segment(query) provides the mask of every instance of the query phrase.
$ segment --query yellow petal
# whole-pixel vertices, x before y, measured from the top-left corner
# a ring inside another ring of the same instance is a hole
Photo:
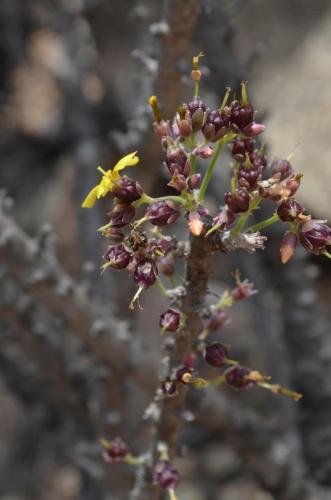
[[[93,207],[95,203],[97,198],[97,194],[99,187],[100,186],[95,186],[89,193],[86,197],[81,206],[81,207],[86,208],[91,208]]]
[[[113,171],[113,173],[117,172],[129,166],[131,166],[136,165],[139,161],[139,157],[136,156],[137,152],[137,151],[134,152],[129,154],[120,159],[114,167],[112,171]]]

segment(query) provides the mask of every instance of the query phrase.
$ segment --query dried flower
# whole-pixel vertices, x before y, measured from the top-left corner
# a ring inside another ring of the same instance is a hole
[[[229,192],[225,194],[224,198],[225,202],[233,213],[245,212],[249,209],[250,197],[249,193],[246,188],[242,187],[237,189],[233,192]]]
[[[127,267],[130,261],[131,256],[131,252],[121,243],[121,244],[109,248],[107,252],[104,256],[104,259],[108,262],[101,267],[104,269],[111,267],[115,269],[123,269]]]
[[[248,368],[238,365],[234,365],[236,366],[231,367],[225,371],[225,379],[227,384],[233,388],[238,389],[247,389],[252,387],[256,385],[256,381],[250,380],[249,376],[251,372]]]
[[[272,163],[270,167],[272,176],[279,176],[279,180],[284,180],[291,176],[293,173],[293,168],[289,161],[285,160],[277,159],[275,159]]]
[[[304,208],[302,206],[296,199],[292,198],[289,198],[282,201],[281,202],[278,207],[277,212],[278,215],[281,220],[285,222],[292,222],[296,220],[297,220],[298,216],[302,214],[304,212]]]
[[[204,229],[204,224],[202,216],[199,213],[195,212],[193,213],[189,213],[188,216],[188,220],[187,224],[190,231],[194,236],[200,236],[202,233]]]
[[[172,200],[163,200],[151,203],[146,211],[145,217],[147,218],[151,224],[161,226],[171,224],[176,221],[180,214],[180,206]]]
[[[102,231],[110,227],[115,227],[119,228],[128,225],[133,219],[135,215],[135,209],[132,205],[123,203],[117,203],[114,207],[112,211],[106,214],[109,219],[109,223],[98,230]]]
[[[177,368],[176,373],[176,379],[180,382],[184,384],[189,384],[191,381],[193,377],[193,368],[189,366],[185,365],[182,365]]]
[[[281,262],[285,265],[293,256],[294,255],[297,243],[297,235],[291,231],[287,231],[284,235],[281,242],[280,248]]]
[[[171,174],[175,174],[176,172],[185,176],[186,177],[188,176],[190,167],[187,155],[181,148],[175,147],[171,147],[167,150],[165,162]]]

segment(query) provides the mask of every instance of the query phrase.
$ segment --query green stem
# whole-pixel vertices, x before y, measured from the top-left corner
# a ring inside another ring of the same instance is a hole
[[[257,195],[251,200],[249,209],[243,214],[241,216],[232,231],[232,235],[237,235],[241,230],[244,226],[248,218],[252,212],[254,210],[257,208],[262,198],[258,195]]]
[[[169,497],[170,500],[178,500],[174,490],[172,489],[168,489]]]
[[[165,196],[154,198],[144,194],[140,199],[133,203],[131,204],[136,208],[137,208],[144,204],[148,204],[159,201],[163,201],[170,200],[174,201],[183,205],[186,205],[187,201],[180,196]]]
[[[156,282],[162,294],[165,298],[168,298],[168,294],[167,290],[161,281],[158,277]]]
[[[196,156],[195,155],[191,154],[190,157],[190,174],[188,175],[192,176],[195,172],[196,158]]]
[[[250,227],[246,230],[246,232],[250,231],[251,232],[256,232],[277,222],[280,220],[278,215],[276,214],[274,214],[274,215],[265,220],[258,223]]]
[[[206,190],[210,181],[223,145],[231,141],[236,135],[235,133],[230,133],[226,135],[218,141],[216,149],[210,163],[208,167],[201,186],[197,200],[200,204],[204,198]]]
[[[326,251],[322,254],[324,255],[328,258],[331,259],[331,254],[327,251]]]

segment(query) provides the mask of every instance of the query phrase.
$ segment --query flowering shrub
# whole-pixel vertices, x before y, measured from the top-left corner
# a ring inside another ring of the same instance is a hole
[[[104,257],[105,263],[102,268],[126,269],[132,274],[137,290],[129,305],[132,310],[145,289],[157,285],[171,304],[160,316],[161,335],[167,333],[174,337],[175,346],[170,357],[168,374],[161,382],[154,401],[160,406],[158,457],[133,457],[124,442],[118,438],[111,442],[103,441],[105,459],[109,462],[123,461],[135,465],[144,463],[152,466],[154,482],[169,492],[170,499],[176,498],[174,490],[179,477],[171,462],[174,455],[179,424],[168,425],[167,421],[176,418],[175,411],[182,403],[187,387],[200,388],[224,384],[237,390],[250,389],[257,386],[299,400],[301,395],[270,382],[269,378],[230,359],[229,349],[220,342],[208,343],[209,334],[220,330],[228,320],[227,310],[237,302],[249,298],[257,292],[252,283],[242,280],[236,272],[236,286],[231,290],[226,290],[215,304],[210,307],[207,313],[204,301],[208,278],[208,261],[211,254],[218,251],[228,252],[241,248],[250,253],[263,248],[267,238],[260,231],[272,224],[279,222],[286,226],[280,248],[280,258],[284,265],[292,258],[297,244],[301,244],[310,254],[330,256],[326,247],[331,244],[331,229],[324,221],[314,220],[294,197],[300,186],[302,174],[295,172],[289,158],[275,160],[269,165],[262,148],[257,148],[256,139],[265,129],[264,125],[255,122],[255,112],[248,98],[246,84],[241,83],[241,98],[230,101],[230,89],[227,90],[221,106],[215,110],[209,109],[199,96],[201,73],[199,69],[200,53],[193,61],[194,96],[191,102],[182,104],[172,120],[163,119],[156,96],[148,99],[154,115],[154,129],[164,153],[164,167],[168,172],[168,185],[175,190],[174,194],[156,198],[150,197],[134,179],[120,174],[123,169],[138,164],[137,151],[126,155],[111,169],[106,171],[98,167],[102,175],[101,181],[88,194],[82,206],[90,209],[98,199],[111,195],[114,205],[107,214],[108,222],[98,230],[111,243]],[[205,204],[205,195],[215,169],[221,151],[226,145],[229,149],[232,157],[230,186],[224,196],[224,204],[218,213],[212,215]],[[275,203],[274,215],[250,227],[248,221],[250,216],[266,199]],[[180,241],[163,231],[181,217],[186,220],[190,241]],[[205,362],[222,371],[213,379],[207,379],[200,376],[195,367],[196,356],[202,356]],[[175,273],[175,259],[186,260],[185,286],[176,286]],[[209,163],[199,172],[195,171],[197,157]],[[159,273],[169,279],[170,288],[165,287]],[[142,217],[137,217],[139,207],[146,207]]]

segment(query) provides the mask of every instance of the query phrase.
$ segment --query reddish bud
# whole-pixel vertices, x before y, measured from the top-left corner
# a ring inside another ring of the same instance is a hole
[[[191,190],[199,189],[201,184],[201,174],[197,173],[198,174],[193,174],[193,175],[189,177],[187,182],[188,186]]]
[[[298,174],[288,179],[285,184],[286,195],[288,196],[292,196],[296,193],[300,186],[300,181],[303,175],[304,174]]]
[[[130,178],[124,175],[118,182],[112,190],[113,195],[117,198],[126,203],[130,203],[139,199],[143,193],[143,190],[139,183]]]
[[[192,125],[191,120],[185,119],[181,120],[177,120],[177,124],[179,131],[180,135],[184,138],[190,137],[193,131],[192,129]]]
[[[231,226],[235,219],[235,216],[233,212],[228,208],[223,208],[219,214],[213,219],[213,224],[215,225],[219,225],[219,229],[222,231],[226,230]]]
[[[233,158],[239,162],[240,162],[244,161],[247,152],[249,154],[253,152],[254,148],[254,142],[255,141],[250,138],[244,138],[240,136],[239,136],[235,138],[235,139],[230,145],[231,155],[232,153]]]
[[[105,461],[109,463],[117,463],[122,462],[124,458],[128,455],[129,451],[127,445],[118,437],[112,441],[108,442],[102,440],[102,443],[105,448],[103,455]]]
[[[225,379],[227,384],[232,387],[236,389],[245,389],[253,387],[257,383],[254,381],[249,379],[249,375],[252,371],[247,368],[243,367],[239,365],[236,365],[225,371]]]
[[[158,271],[157,267],[155,263],[152,259],[147,258],[140,261],[137,265],[134,274],[134,280],[140,287],[147,288],[153,285],[157,279]]]
[[[181,312],[175,309],[169,308],[168,310],[161,314],[159,323],[162,330],[171,332],[175,332],[179,329],[181,322]]]
[[[181,174],[176,170],[173,175],[171,180],[167,185],[174,188],[175,189],[180,192],[184,190],[186,187],[186,178],[185,176]]]
[[[131,255],[130,251],[121,243],[121,244],[109,248],[107,252],[104,256],[104,258],[109,264],[109,265],[115,269],[123,269],[127,267],[130,261]]]
[[[197,360],[197,356],[193,353],[191,353],[189,354],[183,358],[182,363],[182,364],[191,368],[193,368],[195,365]]]
[[[238,133],[242,131],[247,127],[252,124],[254,117],[254,111],[251,105],[247,104],[243,104],[238,101],[234,101],[231,106],[230,115],[230,120],[231,128],[234,132]]]
[[[158,485],[165,489],[174,489],[179,479],[179,474],[177,470],[171,465],[169,461],[165,460],[161,460],[156,463],[154,470],[153,477],[153,482]]]
[[[135,208],[129,204],[117,203],[112,211],[107,213],[107,216],[113,227],[122,227],[130,223],[133,219],[135,215]]]
[[[206,120],[202,128],[202,131],[206,139],[210,142],[216,142],[226,134],[228,129],[229,123],[229,119],[228,115],[224,112],[220,112],[219,110],[210,111],[207,115]]]
[[[207,329],[210,331],[216,331],[222,327],[226,322],[228,318],[224,310],[222,309],[216,309],[212,314],[210,319],[208,323],[207,324]]]
[[[262,177],[260,169],[250,168],[246,168],[242,166],[238,169],[237,176],[238,180],[238,184],[242,187],[245,188],[249,191],[256,189],[258,183],[261,179]]]
[[[207,159],[211,157],[214,153],[214,151],[210,146],[206,145],[207,146],[202,146],[194,149],[192,152],[193,155],[198,156],[204,159]]]
[[[290,231],[287,231],[284,235],[281,242],[280,248],[281,262],[285,265],[293,256],[294,255],[297,243],[297,235]]]
[[[124,233],[119,230],[119,229],[115,227],[111,227],[106,229],[103,231],[103,236],[112,240],[116,242],[122,242],[125,236]]]
[[[281,202],[278,207],[277,212],[278,215],[281,220],[285,222],[291,222],[295,221],[298,217],[298,216],[304,212],[304,208],[302,206],[298,201],[293,198],[289,198],[282,201]]]
[[[293,168],[291,164],[286,160],[277,159],[272,162],[272,163],[270,167],[271,169],[271,175],[274,176],[279,176],[281,181],[284,180],[289,177],[293,174]]]
[[[171,200],[162,200],[151,203],[146,211],[145,215],[151,223],[151,224],[161,226],[171,224],[176,221],[180,214],[180,206],[176,203]]]
[[[173,147],[168,148],[165,161],[168,168],[171,174],[174,174],[177,170],[179,174],[183,174],[186,178],[188,176],[190,167],[187,155],[181,148]]]
[[[316,220],[309,220],[299,225],[299,240],[302,246],[309,252],[313,254],[318,255],[323,254],[326,250],[327,246],[331,245],[331,229],[324,221]]]
[[[224,366],[229,358],[229,354],[227,348],[222,344],[218,342],[214,342],[206,346],[204,351],[204,355],[205,361],[209,364],[214,367],[219,367]]]
[[[246,212],[248,210],[250,201],[250,197],[249,193],[246,188],[238,188],[233,192],[229,192],[225,194],[224,198],[226,203],[230,209],[234,213]]]
[[[160,122],[154,122],[153,125],[155,134],[159,137],[162,138],[170,134],[170,126],[169,121],[166,121],[162,119]]]
[[[264,132],[266,127],[262,124],[254,123],[254,122],[248,125],[249,126],[244,127],[243,132],[244,135],[250,137],[254,137]]]

